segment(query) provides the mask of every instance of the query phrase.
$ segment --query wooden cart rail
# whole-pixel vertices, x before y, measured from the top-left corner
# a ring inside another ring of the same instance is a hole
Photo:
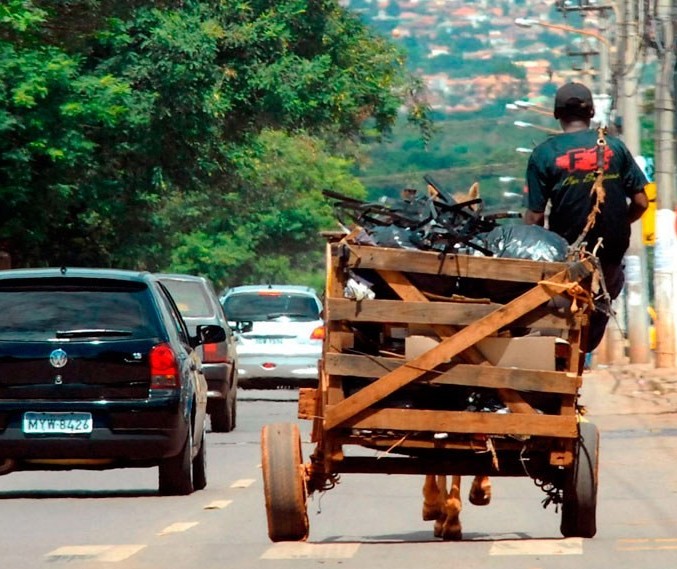
[[[567,394],[574,395],[581,385],[580,376],[569,372],[521,369],[468,364],[457,364],[452,368],[426,381],[431,384],[494,388],[508,387],[521,391]],[[324,371],[331,375],[371,378],[375,379],[404,365],[412,365],[395,358],[329,353],[324,356]]]
[[[332,258],[348,268],[393,270],[453,277],[470,277],[517,282],[539,282],[567,268],[567,263],[561,263],[503,258],[448,254],[442,255],[434,252],[398,249],[350,244],[344,242],[330,244]]]

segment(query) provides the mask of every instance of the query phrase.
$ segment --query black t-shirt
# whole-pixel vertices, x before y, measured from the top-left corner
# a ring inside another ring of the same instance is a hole
[[[576,241],[584,229],[595,198],[591,193],[597,167],[597,132],[593,130],[583,130],[554,136],[537,146],[530,156],[527,169],[528,208],[535,212],[544,212],[549,200],[551,207],[548,217],[548,228],[563,236],[570,244]],[[599,237],[603,238],[602,247],[598,252],[599,258],[604,261],[619,263],[628,247],[630,235],[627,198],[643,190],[647,180],[624,143],[618,138],[607,136],[604,154],[604,179],[605,199],[594,225],[585,238],[589,250],[595,246]]]

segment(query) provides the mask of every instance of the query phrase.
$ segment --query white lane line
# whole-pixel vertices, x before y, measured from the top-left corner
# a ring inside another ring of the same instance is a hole
[[[129,544],[131,545],[98,545],[76,546],[63,546],[45,555],[51,561],[92,560],[106,562],[117,562],[122,561],[130,557],[142,549],[147,545]]]
[[[158,533],[159,536],[183,532],[199,524],[196,522],[178,522],[168,526]]]
[[[256,480],[254,479],[240,479],[233,482],[230,486],[230,488],[246,488],[252,485]]]
[[[218,500],[210,503],[203,508],[207,510],[212,509],[221,509],[225,508],[232,503],[232,500]]]
[[[618,540],[617,550],[624,551],[638,551],[661,550],[677,550],[677,538],[657,538],[653,539],[645,538],[639,538],[633,539],[629,538]]]
[[[260,559],[273,560],[296,559],[348,559],[354,556],[358,549],[360,544],[356,543],[343,543],[317,544],[302,542],[280,542],[275,544],[267,550],[261,555]]]
[[[582,546],[583,542],[582,538],[566,538],[568,539],[548,540],[506,540],[493,543],[488,554],[497,556],[518,555],[583,555]]]

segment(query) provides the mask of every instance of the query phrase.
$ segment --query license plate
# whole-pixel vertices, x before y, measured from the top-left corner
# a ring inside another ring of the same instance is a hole
[[[257,338],[255,343],[262,344],[283,344],[283,339],[281,338]]]
[[[83,412],[48,413],[34,412],[25,412],[23,419],[23,432],[26,434],[74,434],[91,433],[93,429],[93,421],[91,413]]]

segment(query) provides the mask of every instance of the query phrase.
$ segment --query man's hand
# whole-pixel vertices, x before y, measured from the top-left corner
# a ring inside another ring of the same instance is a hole
[[[628,214],[629,222],[631,223],[639,219],[648,207],[649,203],[648,197],[644,190],[642,190],[631,197],[630,203],[628,209]]]

